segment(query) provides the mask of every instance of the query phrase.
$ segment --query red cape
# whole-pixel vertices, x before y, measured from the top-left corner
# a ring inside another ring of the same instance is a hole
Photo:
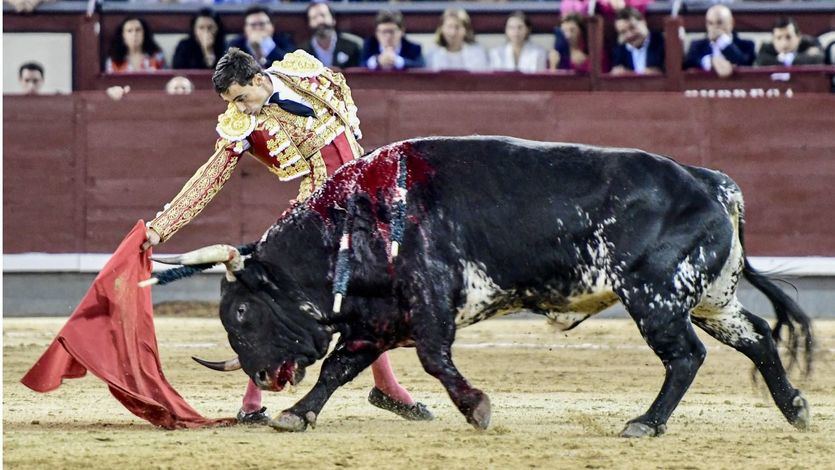
[[[60,386],[64,378],[76,378],[84,376],[88,370],[107,383],[113,396],[135,415],[156,425],[169,429],[231,424],[235,419],[206,419],[188,404],[165,379],[160,362],[154,327],[150,288],[140,289],[136,283],[150,277],[151,269],[150,250],[143,253],[139,249],[145,238],[145,224],[140,219],[99,274],[79,305],[46,351],[21,380],[24,385],[38,392],[48,392]]]

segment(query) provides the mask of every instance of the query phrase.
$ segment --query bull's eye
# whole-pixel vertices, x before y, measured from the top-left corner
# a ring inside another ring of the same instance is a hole
[[[246,304],[240,304],[238,308],[236,314],[237,312],[237,319],[240,323],[244,321],[244,316],[247,310],[247,308]]]

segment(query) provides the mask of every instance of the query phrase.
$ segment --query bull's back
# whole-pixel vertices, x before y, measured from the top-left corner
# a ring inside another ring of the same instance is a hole
[[[698,217],[717,217],[718,202],[711,186],[699,172],[663,157],[629,149],[607,149],[580,145],[543,143],[503,137],[423,138],[411,143],[433,171],[424,188],[416,188],[419,199],[433,217],[428,221],[440,236],[434,238],[446,245],[440,249],[455,251],[451,256],[477,263],[505,278],[495,280],[499,285],[523,282],[527,279],[544,279],[551,273],[595,261],[592,252],[603,235],[616,250],[651,251],[659,237],[667,237],[677,229],[686,237]]]

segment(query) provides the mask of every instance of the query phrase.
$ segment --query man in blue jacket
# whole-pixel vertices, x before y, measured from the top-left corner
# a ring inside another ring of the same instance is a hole
[[[726,5],[717,4],[708,9],[706,15],[706,25],[707,37],[701,40],[693,41],[690,46],[684,64],[684,69],[699,68],[709,71],[713,70],[721,77],[726,77],[732,74],[734,65],[743,66],[749,66],[753,64],[755,57],[755,44],[751,41],[742,39],[733,31],[734,23],[731,11]]]
[[[612,74],[619,74],[633,73],[638,74],[660,74],[664,72],[664,39],[662,34],[658,32],[650,32],[643,14],[631,7],[627,7],[618,11],[615,23],[615,28],[618,35],[618,46],[613,50],[612,59]]]
[[[244,34],[229,43],[227,48],[236,47],[253,56],[263,69],[269,68],[273,62],[283,59],[286,54],[296,49],[291,37],[285,33],[276,33],[268,10],[262,6],[252,6],[244,12]]]
[[[425,63],[420,45],[407,40],[404,35],[403,15],[399,12],[395,11],[381,10],[375,20],[375,36],[366,39],[363,50],[362,61],[363,65],[372,70],[399,70],[424,67]]]

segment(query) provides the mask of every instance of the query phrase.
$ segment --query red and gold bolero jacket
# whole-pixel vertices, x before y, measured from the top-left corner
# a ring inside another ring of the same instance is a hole
[[[275,105],[265,105],[258,116],[251,116],[241,113],[230,103],[225,113],[220,115],[216,129],[220,137],[217,141],[214,154],[197,171],[174,198],[148,225],[160,235],[161,241],[165,241],[197,215],[220,190],[223,185],[230,177],[241,155],[247,151],[262,163],[283,182],[301,178],[299,201],[308,197],[312,187],[319,187],[328,176],[320,150],[343,133],[356,157],[362,155],[362,149],[356,141],[361,138],[356,106],[343,76],[330,70],[309,54],[299,50],[274,63],[266,72],[277,78],[312,104],[316,117],[302,117],[288,112]]]

